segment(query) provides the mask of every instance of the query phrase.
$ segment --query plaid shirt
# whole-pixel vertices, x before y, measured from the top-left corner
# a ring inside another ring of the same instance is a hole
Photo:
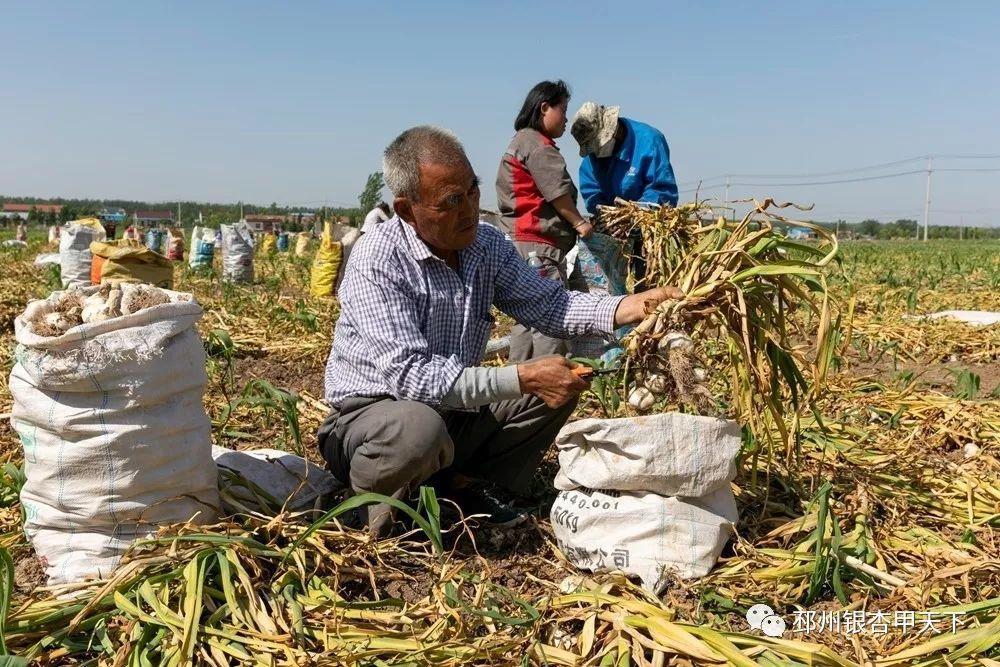
[[[423,243],[411,226],[395,216],[364,236],[353,250],[340,291],[341,313],[336,325],[325,377],[325,400],[334,407],[350,396],[388,396],[439,406],[464,368],[480,365],[494,322],[491,305],[549,336],[561,338],[611,334],[614,314],[621,297],[604,297],[565,290],[560,283],[538,277],[497,229],[481,223],[474,244],[459,252],[459,271],[452,270]]]

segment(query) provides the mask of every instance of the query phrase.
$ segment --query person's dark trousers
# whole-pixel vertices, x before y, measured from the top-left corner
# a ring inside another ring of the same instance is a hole
[[[433,475],[438,480],[452,472],[491,482],[518,494],[525,494],[542,457],[575,408],[575,400],[555,410],[531,395],[487,405],[474,412],[455,411],[439,412],[423,403],[386,397],[362,397],[345,399],[339,407],[332,410],[318,431],[318,444],[334,475],[356,493],[374,492],[404,500]],[[367,508],[367,521],[370,529],[377,534],[384,533],[391,524],[390,507],[381,504]]]
[[[630,269],[635,281],[633,293],[637,293],[648,289],[645,278],[647,265],[643,243],[641,235],[636,235],[631,238],[632,252],[630,260]]]

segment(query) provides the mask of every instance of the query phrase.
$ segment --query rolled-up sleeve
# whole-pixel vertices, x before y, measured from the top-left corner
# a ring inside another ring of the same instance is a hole
[[[369,266],[366,271],[354,271],[341,300],[344,313],[348,314],[355,330],[364,342],[364,349],[371,354],[370,359],[395,398],[418,401],[433,405],[440,404],[465,368],[456,355],[444,356],[431,354],[425,337],[418,325],[420,318],[414,298],[400,278],[401,272],[392,272],[388,266]]]
[[[529,268],[510,243],[501,241],[504,246],[497,276],[494,302],[497,307],[524,325],[536,328],[547,336],[558,338],[569,338],[594,335],[611,336],[614,330],[614,316],[619,304],[625,296],[603,296],[567,290],[558,282],[542,278]]]

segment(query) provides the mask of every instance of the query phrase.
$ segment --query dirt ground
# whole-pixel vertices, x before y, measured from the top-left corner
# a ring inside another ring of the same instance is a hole
[[[893,363],[892,359],[883,359],[876,362],[865,362],[855,361],[851,363],[851,370],[854,375],[865,377],[870,376],[875,380],[884,384],[910,381],[915,382],[917,387],[931,389],[951,396],[956,388],[958,374],[965,370],[980,376],[980,387],[979,398],[985,398],[992,392],[1000,388],[1000,363],[988,364],[969,364],[955,363],[921,364],[909,362]]]

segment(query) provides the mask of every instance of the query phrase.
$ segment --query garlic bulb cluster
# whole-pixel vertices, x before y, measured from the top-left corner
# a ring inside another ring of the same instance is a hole
[[[70,289],[44,300],[34,301],[28,304],[22,318],[37,335],[49,337],[62,336],[75,326],[100,322],[126,315],[130,315],[149,307],[170,303],[171,295],[164,290],[148,284],[122,282],[115,285],[107,284],[94,291],[90,289]]]
[[[657,353],[646,357],[647,367],[639,379],[638,385],[629,393],[629,404],[638,411],[648,411],[658,399],[665,398],[700,407],[708,407],[712,402],[707,386],[708,375],[706,369],[701,366],[693,340],[683,331],[672,330],[664,332],[657,342],[656,348]]]

